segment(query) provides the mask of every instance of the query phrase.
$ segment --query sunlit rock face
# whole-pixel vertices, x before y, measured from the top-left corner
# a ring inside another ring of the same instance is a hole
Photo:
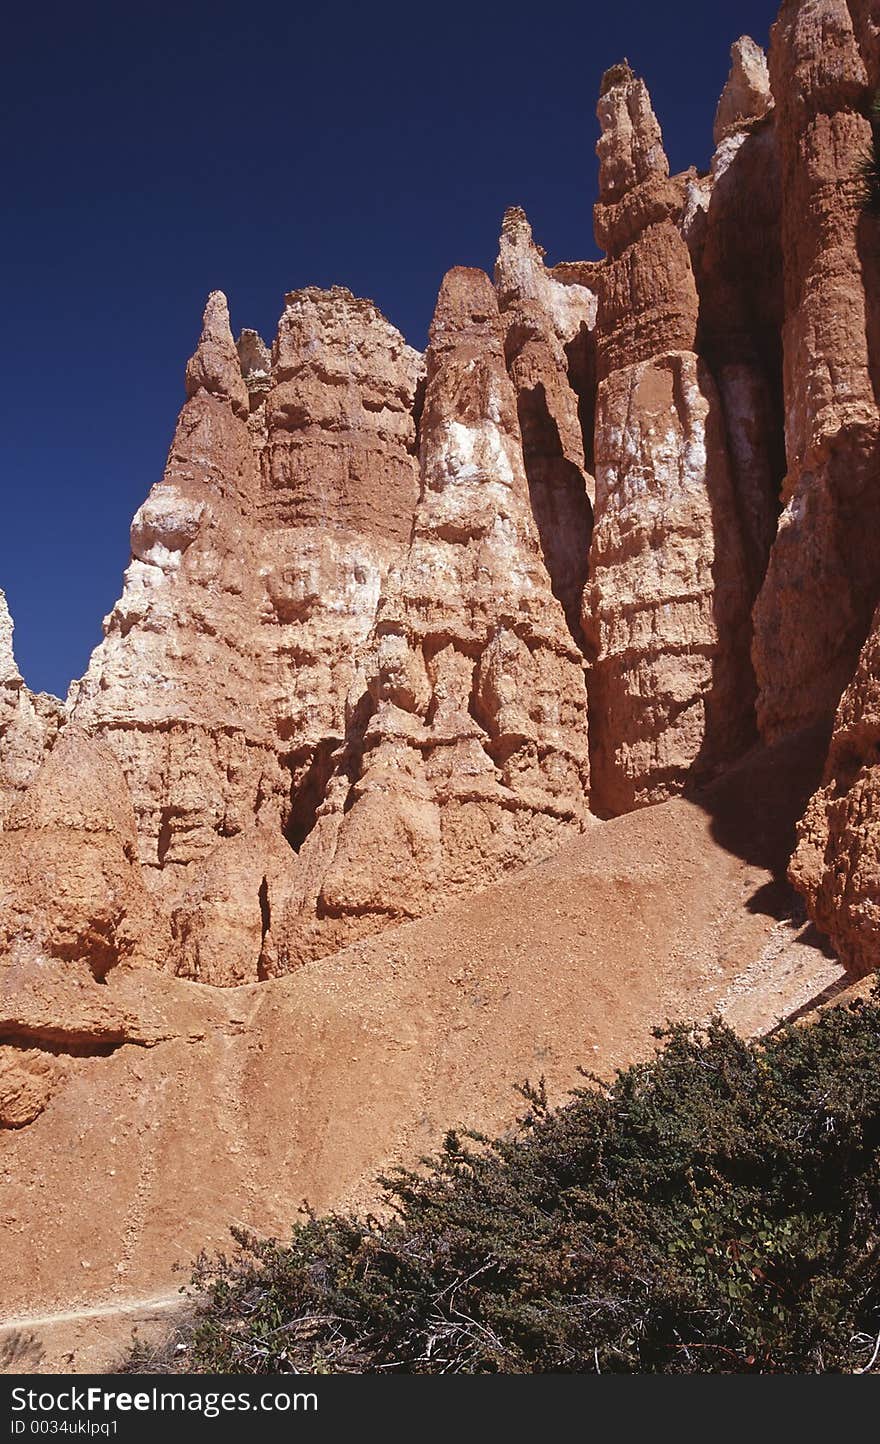
[[[456,266],[443,280],[425,357],[373,305],[339,286],[290,292],[271,343],[246,327],[234,342],[226,297],[210,293],[165,471],[131,522],[131,559],[101,642],[65,704],[29,692],[13,657],[11,620],[0,593],[0,790],[6,949],[106,976],[133,965],[222,986],[267,980],[389,925],[430,913],[538,859],[601,819],[702,790],[750,747],[814,729],[834,734],[824,780],[803,822],[791,874],[816,920],[856,968],[875,950],[876,834],[873,804],[874,612],[880,598],[877,384],[880,379],[880,246],[859,179],[880,72],[880,22],[872,0],[784,0],[768,57],[747,35],[737,40],[715,118],[711,168],[672,176],[648,90],[625,62],[605,73],[599,100],[599,196],[593,219],[603,260],[549,263],[520,207],[505,212],[494,275]],[[44,796],[58,787],[56,752],[86,789],[91,768],[109,791],[100,826],[61,821],[62,803],[44,824],[58,859],[73,858],[56,910],[35,873]],[[40,1104],[46,1071],[24,1057],[7,1088],[15,1117]]]
[[[420,423],[421,492],[406,553],[389,574],[379,603],[365,664],[366,696],[352,699],[348,753],[330,781],[318,824],[300,853],[311,884],[292,904],[283,923],[282,966],[388,922],[433,910],[458,893],[479,887],[528,859],[545,856],[584,824],[588,783],[587,719],[582,657],[567,630],[562,604],[554,597],[530,506],[517,413],[517,397],[504,363],[504,330],[494,290],[484,273],[458,268],[444,279],[431,330],[425,398]]]
[[[880,376],[880,258],[876,219],[866,212],[861,169],[870,147],[869,107],[880,80],[877,5],[819,0],[811,5],[783,4],[770,46],[770,76],[775,103],[774,126],[781,162],[782,253],[785,284],[783,336],[787,470],[779,529],[755,612],[754,658],[759,683],[758,720],[766,738],[783,738],[806,727],[832,728],[824,778],[801,823],[789,875],[806,900],[808,912],[848,966],[861,973],[880,964],[880,816],[877,791],[878,653],[876,608],[880,595],[878,380]]]
[[[583,625],[593,660],[590,676],[592,776],[596,806],[612,815],[661,800],[708,775],[748,744],[751,727],[751,683],[748,656],[748,592],[745,560],[721,403],[710,369],[696,352],[698,296],[688,247],[681,228],[685,194],[682,178],[671,178],[659,129],[645,85],[624,65],[606,75],[599,104],[600,197],[596,210],[596,237],[609,249],[609,259],[598,273],[597,361],[598,383],[595,424],[596,507]]]
[[[714,122],[713,137],[716,147],[720,147],[725,140],[749,132],[753,125],[768,115],[773,105],[767,61],[764,51],[748,36],[743,36],[733,44],[731,51],[731,68],[728,80],[720,98]]]
[[[106,740],[122,763],[136,811],[139,859],[174,933],[176,969],[203,981],[230,983],[255,978],[272,965],[270,886],[284,895],[300,871],[295,849],[311,828],[335,751],[344,744],[346,699],[356,681],[384,579],[408,537],[418,489],[414,411],[422,360],[372,306],[339,287],[330,292],[306,291],[289,295],[271,357],[255,332],[232,341],[225,298],[215,292],[208,300],[201,341],[186,370],[187,393],[164,475],[134,518],[126,583],[84,678],[71,689],[68,710],[75,723]]]
[[[93,655],[85,676],[71,687],[67,708],[73,723],[106,741],[124,768],[137,819],[138,856],[148,882],[170,918],[191,884],[192,874],[223,841],[266,821],[279,828],[285,804],[286,780],[259,694],[260,662],[254,646],[261,587],[252,555],[254,514],[259,502],[261,477],[245,418],[243,393],[228,381],[235,352],[227,322],[224,347],[218,338],[217,301],[212,296],[205,319],[210,353],[199,361],[199,351],[186,369],[191,395],[181,412],[164,474],[134,518],[131,530],[132,555],[121,596],[105,623],[105,638]],[[210,383],[193,390],[193,376]]]
[[[3,1315],[38,1323],[55,1309],[120,1307],[125,1332],[104,1357],[63,1354],[62,1368],[116,1367],[126,1348],[131,1303],[173,1292],[172,1262],[226,1245],[230,1218],[266,1237],[288,1229],[292,1199],[341,1210],[374,1198],[375,1177],[434,1148],[444,1129],[466,1122],[489,1137],[513,1125],[512,1081],[546,1075],[549,1097],[563,1098],[585,1063],[605,1075],[650,1052],[656,1026],[719,1015],[744,1034],[761,1035],[880,963],[880,221],[866,213],[861,175],[880,75],[878,0],[784,0],[767,57],[747,35],[734,42],[708,169],[672,175],[648,89],[624,62],[601,81],[595,233],[603,259],[550,261],[543,217],[505,212],[494,274],[456,266],[443,279],[424,356],[371,303],[338,286],[289,292],[274,337],[232,327],[224,294],[209,295],[165,469],[131,521],[131,558],[101,641],[64,703],[29,691],[0,591],[0,1213],[16,1245],[3,1254]],[[68,1347],[67,1322],[45,1336]]]
[[[165,966],[171,943],[145,886],[137,856],[135,815],[125,777],[112,750],[69,725],[8,815],[0,841],[0,958],[26,967],[50,958],[88,969],[99,980],[121,963],[150,967]]]
[[[798,830],[798,845],[790,866],[790,878],[805,898],[811,917],[830,940],[841,959],[856,972],[867,972],[880,966],[880,612],[878,608],[855,673],[838,707],[822,785],[811,801]]]
[[[62,718],[62,704],[58,699],[47,694],[35,694],[27,688],[16,664],[13,648],[13,623],[4,593],[0,589],[0,832],[10,809],[32,780],[46,752],[53,742]]]
[[[807,5],[785,0],[773,33],[769,57],[775,128],[781,168],[782,248],[785,289],[783,327],[786,472],[779,529],[755,612],[754,658],[759,687],[758,718],[763,736],[772,740],[814,723],[828,723],[854,669],[880,592],[880,533],[876,479],[878,462],[878,254],[872,220],[863,214],[860,163],[870,143],[870,125],[865,114],[877,74],[872,7],[847,6],[844,0],[815,0]]]

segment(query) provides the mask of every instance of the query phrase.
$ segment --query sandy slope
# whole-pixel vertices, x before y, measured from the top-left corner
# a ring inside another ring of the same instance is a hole
[[[739,771],[703,807],[678,800],[595,827],[555,857],[433,918],[394,930],[270,983],[220,991],[144,973],[113,976],[99,991],[105,1014],[115,1006],[151,1013],[152,1044],[122,1044],[105,1056],[68,1058],[66,1082],[36,1123],[2,1138],[0,1210],[5,1237],[2,1311],[8,1340],[35,1332],[29,1367],[94,1368],[131,1329],[130,1304],[171,1294],[197,1250],[225,1245],[231,1220],[265,1232],[286,1231],[303,1198],[319,1209],[371,1199],[375,1171],[431,1150],[447,1127],[463,1123],[494,1131],[509,1125],[517,1113],[516,1081],[543,1075],[557,1100],[577,1081],[579,1065],[606,1073],[652,1048],[651,1028],[666,1018],[699,1018],[720,1010],[744,1032],[762,1031],[843,981],[843,972],[807,927],[788,915],[792,895],[772,877],[788,847],[790,818],[812,776],[808,757],[759,758]],[[94,1308],[124,1306],[112,1329],[48,1328],[44,1315]]]

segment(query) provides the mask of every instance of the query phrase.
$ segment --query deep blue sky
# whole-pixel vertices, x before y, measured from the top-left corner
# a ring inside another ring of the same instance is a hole
[[[595,104],[601,72],[624,55],[648,79],[674,169],[709,163],[713,111],[727,71],[730,42],[746,31],[765,45],[777,0],[564,0],[544,6],[491,3],[333,3],[119,0],[114,4],[24,2],[5,14],[0,96],[6,214],[0,237],[5,342],[0,433],[0,578],[15,619],[17,660],[31,687],[64,693],[70,677],[81,673],[120,587],[131,515],[160,474],[182,395],[183,367],[196,342],[205,295],[216,286],[228,293],[234,328],[253,325],[271,340],[286,289],[337,282],[374,299],[414,345],[422,346],[441,275],[453,263],[492,267],[503,208],[522,203],[551,260],[595,255],[590,214],[595,188]]]

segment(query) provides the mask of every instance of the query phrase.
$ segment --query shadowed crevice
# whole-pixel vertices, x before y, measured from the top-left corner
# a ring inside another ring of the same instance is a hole
[[[517,404],[532,511],[553,593],[563,608],[568,629],[580,651],[586,650],[581,620],[581,601],[588,571],[593,514],[583,473],[564,454],[557,424],[550,413],[543,383],[518,393]]]
[[[576,334],[564,347],[568,368],[569,383],[577,398],[579,420],[582,434],[586,469],[592,473],[594,469],[595,453],[595,442],[594,435],[597,385],[596,346],[595,332],[589,329],[586,323],[582,322]]]
[[[299,851],[315,825],[318,812],[325,799],[328,785],[334,770],[334,758],[339,744],[337,739],[325,739],[313,749],[309,749],[305,755],[294,758],[289,763],[293,776],[299,780],[294,785],[289,816],[285,830],[285,837],[295,852]]]

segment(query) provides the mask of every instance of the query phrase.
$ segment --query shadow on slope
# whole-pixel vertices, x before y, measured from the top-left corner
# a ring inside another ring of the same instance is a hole
[[[705,811],[711,819],[711,836],[722,848],[747,863],[769,871],[772,879],[757,889],[747,901],[748,911],[805,926],[798,940],[834,957],[825,939],[807,919],[802,899],[787,879],[787,867],[797,842],[797,825],[820,782],[830,737],[830,728],[823,726],[803,731],[770,747],[757,746],[710,785],[691,794],[691,800]]]

